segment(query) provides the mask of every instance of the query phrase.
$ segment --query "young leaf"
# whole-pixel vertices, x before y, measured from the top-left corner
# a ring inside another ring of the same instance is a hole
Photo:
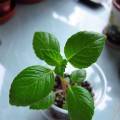
[[[68,112],[71,119],[72,120],[92,120],[92,117],[94,113],[94,103],[93,99],[90,94],[87,90],[79,86],[72,86],[68,88],[67,93],[67,98]]]
[[[75,83],[80,83],[84,81],[86,77],[86,71],[83,69],[78,69],[80,70],[76,70],[71,73],[70,77],[72,82]]]
[[[55,66],[60,65],[63,60],[63,59],[60,53],[54,50],[41,50],[43,55],[43,57],[46,63],[52,66]]]
[[[63,104],[62,108],[66,110],[68,110],[68,106],[66,102],[65,104]]]
[[[52,90],[54,85],[54,78],[53,71],[45,67],[41,66],[32,66],[30,67],[29,67],[25,69],[17,75],[13,82],[11,86],[9,100],[10,98],[10,103],[11,105],[22,106],[27,106],[32,104],[42,99],[48,95]]]
[[[53,35],[49,33],[45,32],[35,32],[33,40],[33,48],[38,58],[41,58],[39,59],[44,60],[42,53],[41,49],[42,51],[43,49],[46,50],[54,50],[58,52],[60,52],[60,46],[58,41],[56,37]]]
[[[31,109],[36,109],[37,110],[42,109],[46,109],[50,108],[53,103],[54,103],[55,99],[55,94],[52,90],[51,94],[50,92],[49,95],[38,102],[31,105],[30,108]]]
[[[79,68],[84,68],[89,67],[92,63],[96,62],[101,53],[102,50],[105,42],[106,36],[93,32],[81,31],[83,32],[79,32],[70,37],[67,42],[64,49],[65,54],[67,59],[74,67]]]
[[[55,67],[55,71],[54,72],[58,75],[63,76],[63,74],[65,71],[65,70],[67,63],[66,59],[64,59],[61,64]]]

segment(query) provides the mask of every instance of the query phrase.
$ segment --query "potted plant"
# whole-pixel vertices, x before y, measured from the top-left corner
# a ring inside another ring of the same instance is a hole
[[[107,43],[111,46],[116,48],[120,48],[120,21],[119,23],[120,17],[120,0],[113,0],[112,3],[113,3],[112,8],[111,16],[109,22],[109,23],[105,30],[104,31],[104,32],[107,36]]]
[[[15,0],[19,3],[22,3],[29,4],[37,3],[44,0]]]
[[[33,40],[33,48],[38,58],[46,62],[48,65],[53,66],[52,68],[39,65],[31,66],[25,69],[16,76],[13,81],[11,85],[9,99],[9,101],[11,105],[20,106],[29,106],[31,110],[32,109],[46,109],[50,108],[52,104],[56,104],[55,101],[56,98],[58,93],[63,93],[61,97],[62,97],[66,98],[63,104],[63,108],[68,110],[69,118],[72,120],[91,120],[93,115],[94,115],[94,108],[95,108],[94,104],[93,95],[90,94],[91,90],[89,91],[83,86],[84,82],[83,82],[86,76],[86,72],[84,68],[86,68],[90,66],[95,62],[96,62],[103,48],[105,42],[106,36],[93,32],[81,31],[71,36],[67,41],[64,48],[64,52],[66,57],[64,59],[60,53],[60,46],[58,41],[56,37],[53,35],[49,33],[43,32],[35,32]],[[78,68],[78,69],[74,71],[73,70],[71,74],[65,74],[64,72],[66,67],[69,62],[74,68]],[[62,88],[59,90],[55,89],[55,85]],[[62,86],[57,85],[55,81],[62,84],[60,85]],[[88,86],[90,86],[90,84],[88,83],[84,83]],[[53,107],[52,108],[55,110]]]
[[[11,18],[15,13],[16,9],[15,10],[16,3],[15,5],[15,0],[1,0],[0,3],[0,24],[4,23],[5,22]]]

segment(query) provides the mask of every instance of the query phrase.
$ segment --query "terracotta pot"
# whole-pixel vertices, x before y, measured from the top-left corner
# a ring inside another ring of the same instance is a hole
[[[106,28],[106,32],[105,32],[107,36],[107,40],[108,38],[107,42],[108,44],[114,46],[112,47],[120,48],[120,4],[117,0],[113,0],[113,3],[111,15],[108,26]]]
[[[0,24],[2,24],[9,20],[15,13],[16,11],[16,5],[15,1],[12,1],[11,4],[10,11],[6,13],[5,13],[1,16],[0,17]]]
[[[37,3],[41,1],[44,1],[42,0],[15,0],[19,3],[30,4]]]
[[[10,0],[8,0],[4,2],[0,2],[0,15],[6,13],[8,13],[9,12],[11,7],[11,3]]]

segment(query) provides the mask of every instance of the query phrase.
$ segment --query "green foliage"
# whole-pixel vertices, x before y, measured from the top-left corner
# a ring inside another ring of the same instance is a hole
[[[33,40],[33,48],[38,58],[41,58],[39,59],[44,60],[42,52],[42,50],[54,50],[58,52],[60,52],[60,46],[58,41],[56,37],[53,35],[49,33],[45,32],[35,32]]]
[[[92,32],[81,31],[83,32],[79,32],[70,37],[66,43],[64,50],[67,60],[75,67],[78,68],[84,68],[88,67],[95,62],[98,58],[103,48],[103,46],[105,42],[106,37],[102,35]]]
[[[52,70],[42,66],[32,66],[30,67],[29,67],[25,69],[16,76],[11,86],[10,93],[10,103],[11,105],[22,106],[27,106],[33,104],[33,103],[38,101],[42,99],[48,95],[53,89],[54,83],[54,77],[53,72]]]
[[[65,104],[63,104],[62,108],[66,110],[68,110],[68,106],[66,102]]]
[[[80,70],[76,70],[71,73],[70,77],[72,82],[75,83],[80,83],[84,81],[86,77],[86,71],[83,69],[78,69]]]
[[[83,32],[79,32],[75,34],[68,39],[64,48],[64,50],[66,58],[64,59],[63,59],[61,54],[60,53],[60,46],[58,41],[56,37],[53,35],[49,33],[43,32],[35,32],[33,40],[33,48],[37,57],[45,62],[49,65],[54,66],[56,67],[52,70],[48,68],[41,66],[32,66],[25,69],[16,76],[12,83],[10,91],[9,100],[11,105],[22,106],[30,106],[30,109],[45,109],[50,108],[50,106],[54,103],[55,97],[55,93],[51,90],[53,90],[54,82],[54,73],[58,75],[62,78],[61,80],[64,85],[63,85],[66,90],[67,95],[66,96],[67,100],[66,101],[67,103],[63,105],[63,109],[68,109],[69,117],[70,115],[71,120],[91,120],[94,113],[94,103],[93,99],[88,91],[83,88],[78,86],[74,86],[70,85],[70,80],[63,78],[64,74],[67,63],[70,62],[73,66],[77,68],[82,68],[71,73],[70,78],[73,83],[80,83],[85,80],[86,75],[86,71],[82,69],[88,67],[95,62],[98,58],[99,57],[104,45],[106,36],[97,33],[84,31]]]
[[[58,75],[63,76],[63,74],[65,71],[65,70],[67,63],[66,59],[64,59],[61,63],[61,64],[56,66],[55,69],[55,71],[54,72]]]
[[[42,109],[46,109],[50,108],[53,103],[54,103],[55,99],[55,94],[52,90],[51,94],[50,92],[49,95],[36,103],[32,104],[30,107],[30,109],[36,109],[37,110]]]
[[[93,99],[90,94],[87,90],[81,87],[77,86],[72,86],[68,88],[67,93],[67,102],[69,115],[71,119],[72,120],[91,120],[94,113],[94,103]]]
[[[53,66],[57,66],[61,65],[61,64],[63,60],[63,59],[60,53],[54,50],[41,50],[43,55],[44,61],[49,65]]]

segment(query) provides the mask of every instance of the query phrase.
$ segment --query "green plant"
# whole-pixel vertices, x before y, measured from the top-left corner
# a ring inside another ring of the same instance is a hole
[[[78,83],[82,82],[85,78],[86,74],[84,70],[81,68],[86,68],[88,67],[95,62],[96,62],[99,56],[100,55],[104,45],[106,37],[97,33],[84,31],[77,33],[73,35],[68,39],[64,48],[64,52],[66,57],[64,60],[60,53],[60,46],[58,41],[56,37],[49,33],[43,32],[36,32],[34,35],[33,44],[33,48],[38,58],[45,61],[48,65],[56,67],[52,70],[46,67],[38,65],[36,66],[31,66],[25,69],[16,76],[11,86],[10,93],[9,97],[11,106],[12,105],[19,106],[30,106],[31,109],[49,109],[54,102],[55,98],[55,93],[52,91],[54,86],[54,73],[60,76],[61,78],[63,90],[65,94],[67,103],[68,111],[71,120],[91,120],[94,113],[94,101],[89,92],[85,89],[79,86],[77,86],[77,82]],[[70,85],[68,81],[65,80],[63,76],[66,66],[68,62],[73,66],[76,68],[79,68],[79,70],[72,72],[71,77],[72,81],[76,85]]]

